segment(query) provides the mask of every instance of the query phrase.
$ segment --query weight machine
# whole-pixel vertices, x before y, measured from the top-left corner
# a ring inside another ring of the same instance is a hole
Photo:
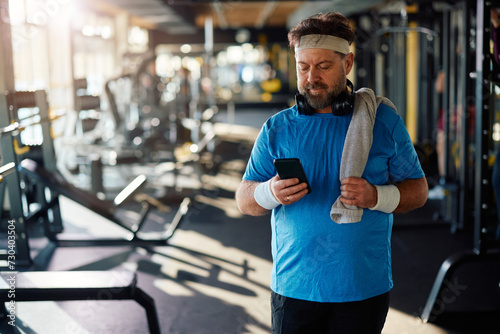
[[[36,148],[28,146],[22,146],[20,134],[24,127],[21,123],[22,122],[17,115],[17,109],[24,108],[38,107],[38,114],[32,118],[29,125],[40,125],[43,138],[51,138],[50,117],[45,91],[36,91],[34,92],[16,92],[0,95],[0,126],[3,130],[0,139],[3,164],[11,163],[18,164],[22,157],[37,151],[34,155],[39,161],[43,162],[45,168],[50,171],[55,169],[55,154],[52,140],[47,140],[44,146]],[[30,189],[30,182],[22,178],[17,171],[11,174],[0,185],[2,200],[6,189],[8,189],[10,208],[10,218],[15,221],[16,231],[16,246],[17,254],[16,259],[19,265],[29,265],[31,261],[26,223],[28,219],[44,218],[48,220],[52,226],[62,226],[58,208],[58,202],[54,203],[54,211],[48,212],[40,212],[30,216],[27,210],[28,205],[27,201],[29,196],[43,196],[40,189]]]

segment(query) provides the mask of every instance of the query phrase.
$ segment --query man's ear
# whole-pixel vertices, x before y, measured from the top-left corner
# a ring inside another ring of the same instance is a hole
[[[353,68],[354,59],[354,55],[351,51],[350,53],[346,55],[344,60],[345,62],[345,70],[347,76]]]

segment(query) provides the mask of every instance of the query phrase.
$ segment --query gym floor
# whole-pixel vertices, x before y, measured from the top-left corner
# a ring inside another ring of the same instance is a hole
[[[30,245],[34,261],[34,265],[26,270],[110,270],[123,269],[138,272],[138,286],[154,298],[163,333],[189,334],[238,333],[270,333],[269,289],[271,265],[269,216],[249,217],[240,214],[234,200],[234,192],[240,180],[249,152],[233,145],[225,145],[225,156],[233,156],[223,163],[218,174],[204,177],[202,187],[191,190],[195,201],[179,228],[167,246],[146,248],[123,245],[111,247],[56,247],[43,236],[41,226],[30,225]],[[391,293],[390,309],[384,330],[385,334],[420,333],[432,334],[453,333],[500,333],[500,265],[473,263],[459,268],[451,280],[455,288],[447,292],[446,304],[433,314],[433,323],[423,324],[419,318],[441,263],[449,256],[472,248],[472,234],[467,231],[451,234],[450,225],[433,219],[441,204],[439,200],[429,200],[425,207],[408,214],[396,216],[392,242],[394,287]],[[145,311],[133,301],[81,301],[16,303],[17,329],[3,323],[0,327],[0,333],[37,333],[44,334],[67,333],[148,333]],[[78,204],[61,197],[61,210],[67,233],[107,235],[121,233],[117,227]],[[238,112],[236,122],[258,127],[272,111],[262,114]],[[147,222],[148,228],[155,229],[171,218],[172,212],[153,210]]]

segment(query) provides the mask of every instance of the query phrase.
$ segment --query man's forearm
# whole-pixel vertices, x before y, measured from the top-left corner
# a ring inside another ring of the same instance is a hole
[[[235,197],[237,205],[239,209],[243,214],[255,216],[262,216],[272,211],[262,208],[255,200],[254,196],[255,188],[261,183],[257,182],[243,180],[240,184],[236,192]]]
[[[400,202],[398,206],[394,211],[396,213],[405,213],[418,208],[422,207],[425,203],[427,199],[428,193],[428,186],[425,177],[420,179],[412,179],[406,180],[396,185],[400,192]]]

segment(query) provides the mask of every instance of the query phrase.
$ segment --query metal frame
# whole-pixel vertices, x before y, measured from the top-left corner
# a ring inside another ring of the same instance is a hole
[[[474,251],[479,254],[485,254],[488,249],[487,237],[488,227],[486,220],[490,202],[492,190],[490,182],[488,161],[489,155],[489,138],[491,135],[490,113],[494,110],[491,97],[494,93],[493,86],[493,75],[491,68],[492,56],[490,52],[490,31],[489,27],[491,7],[495,7],[500,5],[500,1],[495,2],[496,6],[493,6],[491,2],[483,0],[478,0],[477,4],[478,8],[476,36],[477,34],[476,75],[476,113],[475,134],[476,144],[475,167],[475,199],[474,203],[475,215],[474,242]]]

